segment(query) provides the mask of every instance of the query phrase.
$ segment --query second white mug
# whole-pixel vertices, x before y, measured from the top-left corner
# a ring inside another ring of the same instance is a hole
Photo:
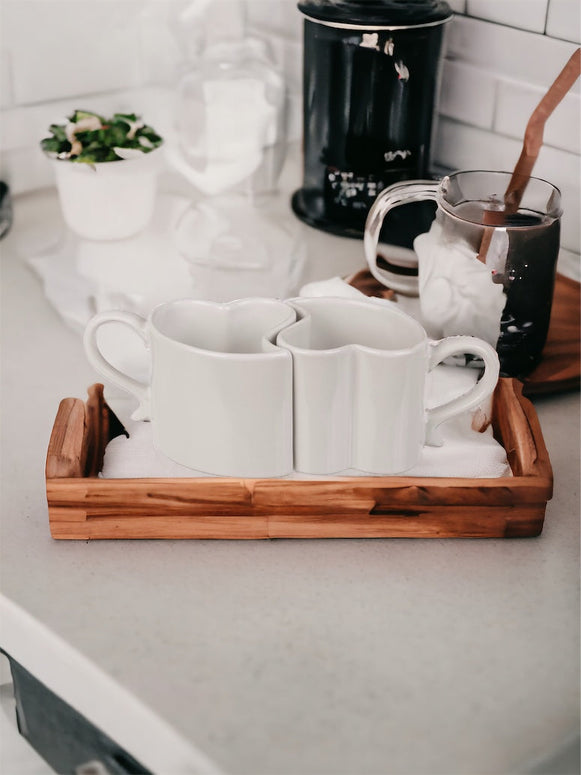
[[[490,345],[474,337],[461,336],[430,342],[423,328],[410,316],[385,303],[341,298],[300,298],[291,301],[301,319],[280,331],[275,342],[293,355],[294,466],[297,471],[314,474],[330,474],[352,469],[378,475],[400,474],[416,465],[423,444],[438,445],[437,427],[444,421],[481,404],[495,389],[499,372],[498,356]],[[466,352],[480,356],[486,366],[479,382],[467,393],[435,408],[425,409],[424,396],[427,373],[448,357]]]

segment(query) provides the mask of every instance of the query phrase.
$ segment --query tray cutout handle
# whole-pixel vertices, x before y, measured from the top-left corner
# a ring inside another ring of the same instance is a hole
[[[50,439],[48,449],[45,470],[46,478],[80,478],[85,476],[86,465],[88,454],[88,446],[86,442],[87,428],[87,418],[86,405],[81,399],[65,398],[60,403]]]
[[[552,496],[553,473],[549,455],[542,434],[540,424],[533,405],[523,394],[523,384],[516,379],[500,379],[497,387],[493,407],[493,423],[496,438],[500,440],[505,449],[514,476],[531,476],[542,477],[547,481],[550,491],[548,498]]]
[[[122,434],[128,436],[127,432],[105,401],[101,382],[88,387],[88,399],[85,403],[81,399],[65,398],[60,403],[48,446],[45,473],[47,479],[96,477],[102,468],[105,448],[110,440]]]

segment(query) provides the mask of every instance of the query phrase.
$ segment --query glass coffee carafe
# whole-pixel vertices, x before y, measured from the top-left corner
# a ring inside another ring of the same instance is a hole
[[[460,171],[443,178],[440,183],[424,180],[393,185],[381,193],[369,212],[364,240],[366,256],[371,274],[386,286],[408,295],[419,294],[421,320],[429,335],[435,339],[453,335],[471,335],[480,337],[496,348],[500,359],[502,376],[524,377],[539,363],[548,332],[560,239],[561,196],[559,190],[549,182],[536,178],[529,178],[517,211],[505,213],[504,195],[511,179],[511,173],[494,171]],[[412,201],[434,200],[437,205],[436,217],[429,230],[415,239],[414,248],[417,255],[417,276],[399,275],[396,267],[386,265],[377,254],[378,239],[385,216],[393,209]]]

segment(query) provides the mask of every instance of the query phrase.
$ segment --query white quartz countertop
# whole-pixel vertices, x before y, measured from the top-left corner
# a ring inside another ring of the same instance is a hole
[[[24,612],[30,637],[10,630],[12,619],[4,619],[2,646],[31,669],[37,664],[44,679],[71,701],[82,692],[84,667],[104,676],[101,695],[81,710],[98,721],[110,689],[110,719],[115,719],[113,736],[148,767],[151,742],[130,731],[131,713],[115,715],[115,689],[152,712],[161,729],[178,735],[191,759],[179,772],[218,771],[251,775],[470,775],[535,772],[535,763],[569,743],[579,730],[579,395],[572,393],[534,400],[554,469],[555,490],[540,538],[504,540],[346,540],[65,542],[50,538],[44,487],[44,462],[49,436],[60,398],[85,396],[87,386],[100,379],[85,360],[79,334],[65,325],[45,298],[38,277],[25,265],[26,252],[36,250],[60,218],[54,190],[15,198],[15,226],[1,247],[2,421],[1,579],[4,598]],[[308,248],[307,279],[321,279],[363,268],[362,245],[305,228]],[[35,626],[56,636],[54,651],[43,649],[43,635],[34,636]],[[51,672],[51,656],[60,650],[70,669]]]

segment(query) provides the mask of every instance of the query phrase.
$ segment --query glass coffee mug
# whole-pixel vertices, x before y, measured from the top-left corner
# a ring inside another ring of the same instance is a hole
[[[368,215],[364,238],[365,254],[371,273],[381,283],[401,293],[420,296],[421,321],[431,338],[458,335],[479,336],[497,349],[503,376],[525,377],[539,363],[548,332],[560,238],[561,197],[558,189],[547,181],[530,177],[517,212],[503,216],[505,192],[511,177],[511,173],[491,171],[460,171],[445,177],[440,181],[410,181],[393,185],[383,191],[375,201]],[[384,218],[391,209],[405,203],[427,199],[437,201],[436,217],[428,233],[418,236],[413,243],[419,261],[417,277],[401,274],[377,257],[379,235]],[[487,225],[492,221],[499,225]]]

